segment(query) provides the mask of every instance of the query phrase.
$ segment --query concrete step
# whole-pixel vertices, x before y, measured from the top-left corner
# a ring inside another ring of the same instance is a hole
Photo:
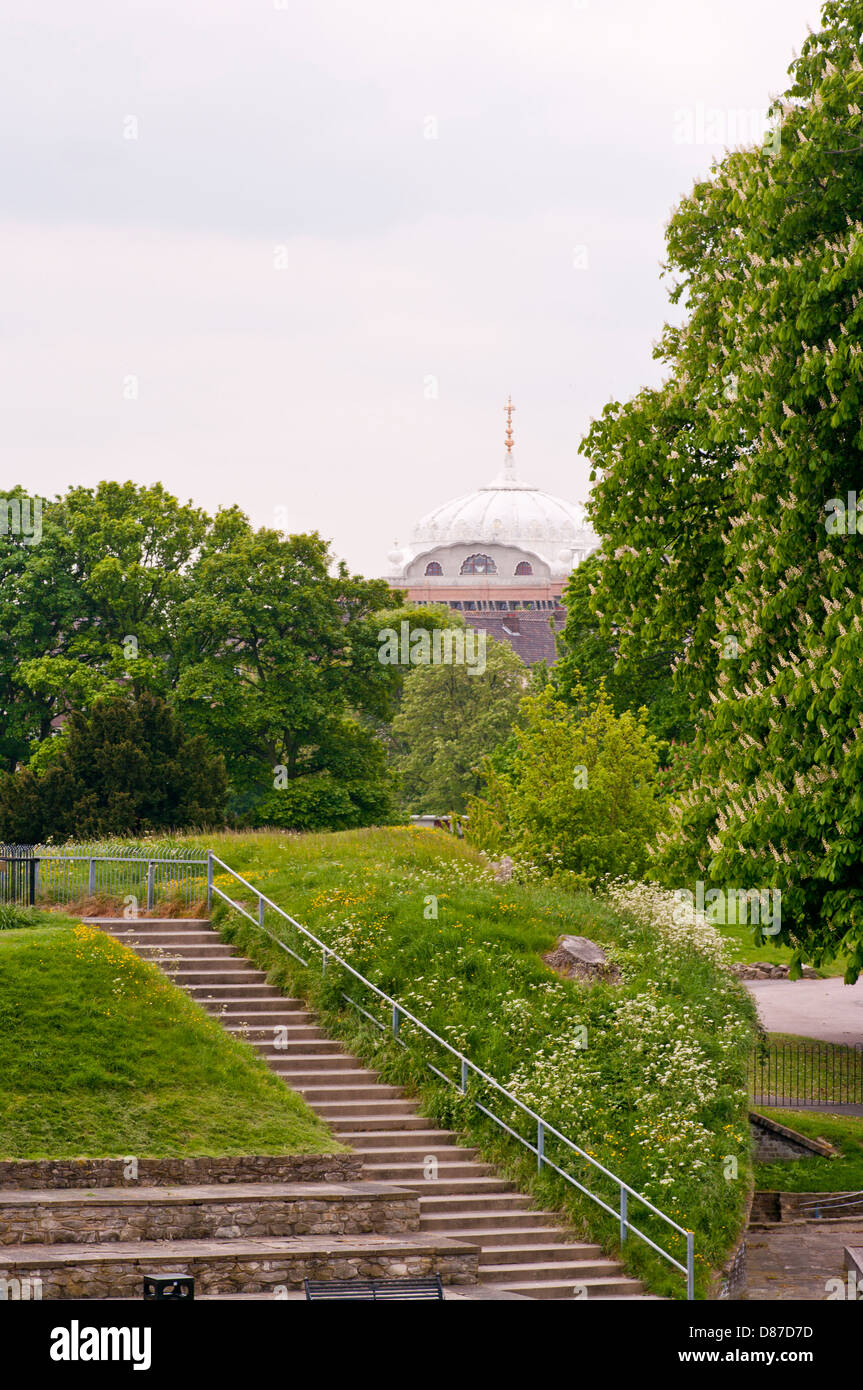
[[[191,951],[221,956],[227,954],[236,955],[234,948],[224,943],[213,941],[213,934],[209,932],[171,932],[159,929],[145,932],[111,933],[118,940],[139,952],[149,952],[170,948],[171,952],[183,953]]]
[[[432,1192],[444,1181],[456,1183],[461,1187],[472,1182],[479,1184],[477,1190],[514,1190],[515,1184],[497,1177],[495,1169],[490,1165],[480,1163],[436,1160],[435,1177],[426,1176],[426,1161],[406,1163],[385,1161],[370,1163],[364,1159],[363,1170],[369,1176],[383,1182],[406,1182],[421,1193]],[[499,1189],[488,1186],[492,1181],[501,1185]]]
[[[401,1174],[398,1170],[371,1168],[364,1165],[363,1170],[364,1175],[379,1182],[392,1182],[399,1186],[408,1188],[422,1198],[432,1191],[442,1196],[448,1195],[456,1197],[474,1194],[487,1194],[515,1192],[515,1184],[493,1176],[479,1176],[473,1175],[463,1178],[439,1176],[435,1179],[424,1179],[421,1174],[417,1177]]]
[[[175,966],[167,961],[164,968],[174,983],[183,988],[199,991],[218,990],[230,991],[235,986],[243,990],[274,991],[269,997],[278,997],[278,991],[272,986],[267,985],[265,972],[255,970],[241,963],[230,967],[225,966],[209,969],[204,966],[195,966],[186,961]]]
[[[328,1043],[332,1042],[319,1026],[295,1022],[298,1011],[275,1008],[277,1001],[270,995],[259,997],[238,997],[234,994],[227,998],[221,997],[212,1001],[211,1011],[217,1012],[221,1022],[228,1028],[241,1028],[245,1021],[248,1025],[248,1031],[252,1036],[255,1028],[265,1028],[272,1036],[272,1027],[287,1027],[286,1039],[289,1043],[314,1039]]]
[[[81,918],[87,924],[101,927],[114,935],[121,931],[126,931],[138,928],[170,930],[200,930],[207,929],[211,936],[217,935],[208,920],[188,917],[166,918],[150,917],[122,918],[99,916]]]
[[[400,1088],[383,1086],[378,1083],[366,1084],[329,1086],[313,1083],[298,1084],[291,1082],[290,1087],[303,1096],[310,1106],[327,1105],[344,1101],[356,1104],[363,1102],[374,1104],[389,1100],[398,1100],[401,1095]]]
[[[532,1228],[544,1233],[546,1228],[560,1219],[555,1213],[538,1212],[528,1209],[496,1209],[486,1212],[468,1213],[463,1211],[438,1213],[432,1216],[425,1213],[426,1199],[421,1199],[420,1229],[444,1234],[448,1232],[467,1238],[470,1232],[472,1238],[482,1238],[485,1229],[499,1229],[509,1226],[523,1230]]]
[[[329,1123],[334,1118],[351,1117],[351,1123],[355,1124],[357,1115],[398,1117],[413,1114],[412,1102],[400,1100],[337,1100],[317,1101],[314,1106],[315,1111]]]
[[[265,1017],[259,1018],[257,1014],[252,1021],[241,1008],[234,1009],[220,1007],[220,1015],[227,1032],[238,1028],[245,1023],[246,1029],[252,1036],[253,1040],[270,1041],[274,1036],[274,1029],[278,1027],[289,1026],[294,1022],[299,1014],[306,1014],[307,1010],[297,1001],[283,999],[277,1008],[257,1011]],[[335,1051],[340,1050],[338,1044],[326,1037],[314,1043],[314,1051],[322,1050],[326,1047]]]
[[[341,1076],[347,1073],[355,1073],[370,1077],[376,1077],[377,1073],[366,1071],[359,1060],[342,1052],[316,1054],[289,1048],[281,1048],[275,1043],[262,1044],[249,1039],[256,1050],[278,1074],[303,1076],[310,1075],[334,1075]]]
[[[273,1072],[281,1077],[290,1088],[298,1090],[305,1087],[335,1089],[346,1087],[352,1090],[362,1088],[364,1093],[379,1086],[376,1073],[367,1072],[362,1068],[339,1068],[339,1070],[295,1068],[289,1064],[279,1060],[277,1055],[265,1059]],[[400,1094],[398,1088],[380,1087],[384,1093]]]
[[[641,1296],[643,1286],[636,1280],[621,1276],[591,1277],[571,1281],[567,1280],[557,1283],[533,1280],[501,1281],[499,1288],[539,1300],[585,1298],[589,1301],[597,1297],[607,1298],[624,1295]]]
[[[408,1162],[415,1156],[420,1163],[424,1156],[430,1154],[446,1157],[448,1162],[454,1151],[474,1159],[478,1156],[478,1150],[458,1147],[454,1136],[442,1131],[427,1129],[416,1130],[374,1129],[366,1132],[335,1128],[340,1140],[362,1154],[366,1162],[391,1159]]]
[[[554,1262],[536,1261],[503,1265],[481,1266],[479,1276],[481,1282],[508,1284],[527,1281],[560,1285],[568,1282],[571,1291],[573,1284],[617,1275],[620,1265],[614,1260],[601,1258],[596,1260],[571,1260],[567,1262]]]
[[[256,983],[244,984],[240,983],[224,984],[185,984],[175,979],[175,983],[180,984],[200,1003],[204,1004],[208,1001],[215,1005],[227,1004],[254,1012],[272,1009],[279,999],[278,991],[274,987]]]
[[[338,1119],[330,1121],[330,1127],[342,1142],[354,1146],[354,1140],[360,1140],[384,1133],[388,1133],[403,1138],[408,1130],[426,1131],[429,1122],[426,1117],[415,1112],[390,1121],[385,1117],[365,1117],[360,1128],[353,1128],[356,1122],[352,1119]]]
[[[483,1248],[480,1258],[480,1269],[492,1269],[498,1266],[517,1266],[538,1261],[544,1265],[560,1262],[568,1263],[574,1260],[598,1260],[603,1258],[601,1247],[591,1244],[573,1244],[562,1242],[556,1244],[538,1239],[535,1231],[523,1233],[524,1243],[502,1243],[498,1245],[489,1245],[487,1238],[483,1236]],[[500,1234],[508,1239],[512,1233],[504,1232]]]
[[[479,1240],[481,1245],[481,1263],[486,1257],[493,1260],[497,1250],[503,1248],[533,1250],[544,1250],[553,1245],[571,1249],[572,1233],[557,1225],[539,1224],[534,1223],[529,1225],[484,1225],[475,1238]]]
[[[421,1213],[423,1219],[433,1218],[443,1214],[463,1214],[469,1217],[484,1216],[488,1213],[503,1212],[517,1210],[528,1211],[532,1210],[532,1199],[515,1189],[502,1193],[486,1192],[479,1190],[467,1195],[439,1195],[433,1182],[421,1198]]]

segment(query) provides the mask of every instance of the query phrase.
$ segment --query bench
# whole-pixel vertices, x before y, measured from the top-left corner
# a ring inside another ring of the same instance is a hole
[[[415,1278],[324,1280],[304,1280],[306,1301],[373,1301],[433,1299],[439,1301],[445,1300],[440,1275],[436,1274]]]

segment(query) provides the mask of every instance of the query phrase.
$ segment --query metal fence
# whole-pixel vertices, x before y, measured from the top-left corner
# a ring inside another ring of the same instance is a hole
[[[784,1042],[770,1042],[766,1048],[756,1050],[750,1062],[749,1079],[752,1103],[783,1108],[818,1108],[863,1105],[863,1044],[846,1045],[837,1043],[788,1041]]]
[[[207,855],[197,848],[166,845],[120,845],[104,842],[59,846],[0,846],[0,903],[25,906],[43,902],[60,903],[99,898],[129,901],[142,910],[152,910],[159,902],[177,902],[188,906],[207,898]]]

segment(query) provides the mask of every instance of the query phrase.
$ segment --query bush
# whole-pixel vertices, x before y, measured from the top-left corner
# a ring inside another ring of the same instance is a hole
[[[577,882],[592,883],[607,875],[640,878],[648,861],[648,845],[666,818],[657,783],[657,743],[647,730],[644,711],[616,716],[605,692],[576,712],[560,701],[550,685],[523,700],[515,748],[503,768],[485,763],[486,789],[469,806],[469,838],[492,854],[506,850],[523,856],[550,872],[577,876]]]

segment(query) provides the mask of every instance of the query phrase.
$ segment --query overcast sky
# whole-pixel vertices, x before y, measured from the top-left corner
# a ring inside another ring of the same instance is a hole
[[[820,11],[817,0],[290,0],[79,0],[70,4],[4,0],[0,42],[2,277],[0,371],[4,480],[50,494],[103,479],[156,481],[210,509],[238,501],[256,523],[320,530],[355,570],[384,574],[394,537],[405,543],[419,514],[490,479],[501,467],[506,393],[513,392],[518,469],[525,479],[576,502],[586,498],[588,466],[576,450],[592,415],[659,376],[650,350],[668,310],[660,273],[664,227],[673,206],[722,149],[723,120],[732,145],[753,129]]]

